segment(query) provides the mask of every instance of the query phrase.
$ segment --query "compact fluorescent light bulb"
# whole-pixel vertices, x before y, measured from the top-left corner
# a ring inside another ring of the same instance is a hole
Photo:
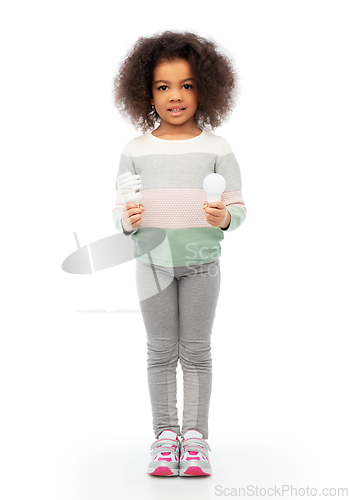
[[[143,194],[138,190],[143,187],[140,183],[140,175],[132,175],[131,172],[127,172],[117,177],[117,189],[123,193],[122,199],[125,204],[130,203],[134,203],[139,205],[143,199]]]
[[[226,182],[222,175],[215,173],[213,173],[206,176],[203,182],[203,188],[206,192],[206,198],[208,203],[215,201],[221,201],[222,194],[226,187]]]

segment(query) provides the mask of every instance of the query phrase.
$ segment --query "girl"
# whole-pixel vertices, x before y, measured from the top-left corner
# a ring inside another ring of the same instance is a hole
[[[127,172],[141,177],[143,201],[139,206],[133,203],[123,204],[118,188],[113,217],[117,229],[132,237],[135,243],[137,291],[147,336],[147,367],[155,440],[151,447],[151,460],[147,472],[152,475],[181,476],[211,475],[211,468],[208,452],[208,418],[212,376],[211,336],[220,286],[220,242],[224,237],[224,232],[235,230],[245,219],[246,211],[241,192],[241,181],[238,163],[227,141],[209,131],[217,128],[233,109],[237,94],[237,75],[231,59],[220,51],[215,43],[190,32],[166,32],[146,38],[140,38],[131,50],[114,79],[113,89],[116,107],[144,134],[128,142],[122,153],[117,177]],[[207,203],[202,179],[214,172],[221,174],[227,183],[221,201]],[[178,425],[176,398],[176,368],[179,359],[183,372],[184,400],[182,430]],[[140,251],[141,243],[152,237],[151,228],[161,228],[166,236],[162,243],[146,254]]]

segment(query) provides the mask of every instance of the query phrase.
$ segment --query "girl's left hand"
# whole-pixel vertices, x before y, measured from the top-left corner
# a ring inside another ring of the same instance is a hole
[[[206,220],[211,226],[216,227],[220,227],[227,228],[230,222],[230,213],[226,210],[226,205],[219,201],[214,201],[209,204],[206,202],[204,203],[203,208],[206,212]]]

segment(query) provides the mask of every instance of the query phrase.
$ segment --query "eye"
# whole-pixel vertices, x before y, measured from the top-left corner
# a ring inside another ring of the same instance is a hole
[[[189,84],[184,84],[183,88],[184,87],[185,89],[189,89],[194,87],[193,86]]]
[[[158,87],[158,90],[166,90],[167,86],[165,85],[161,85],[163,86]]]

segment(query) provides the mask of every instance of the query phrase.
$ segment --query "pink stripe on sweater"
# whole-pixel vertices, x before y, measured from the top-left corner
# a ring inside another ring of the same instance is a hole
[[[206,221],[206,213],[202,207],[206,199],[206,194],[203,189],[181,188],[161,188],[155,189],[142,190],[143,196],[143,203],[145,210],[142,214],[142,221],[139,227],[149,227],[168,228],[175,229],[179,228],[202,227],[212,227]],[[245,206],[240,190],[223,193],[221,200],[226,206],[233,205],[239,206],[245,210]],[[120,192],[117,192],[117,197],[115,206],[113,211],[123,207]]]

